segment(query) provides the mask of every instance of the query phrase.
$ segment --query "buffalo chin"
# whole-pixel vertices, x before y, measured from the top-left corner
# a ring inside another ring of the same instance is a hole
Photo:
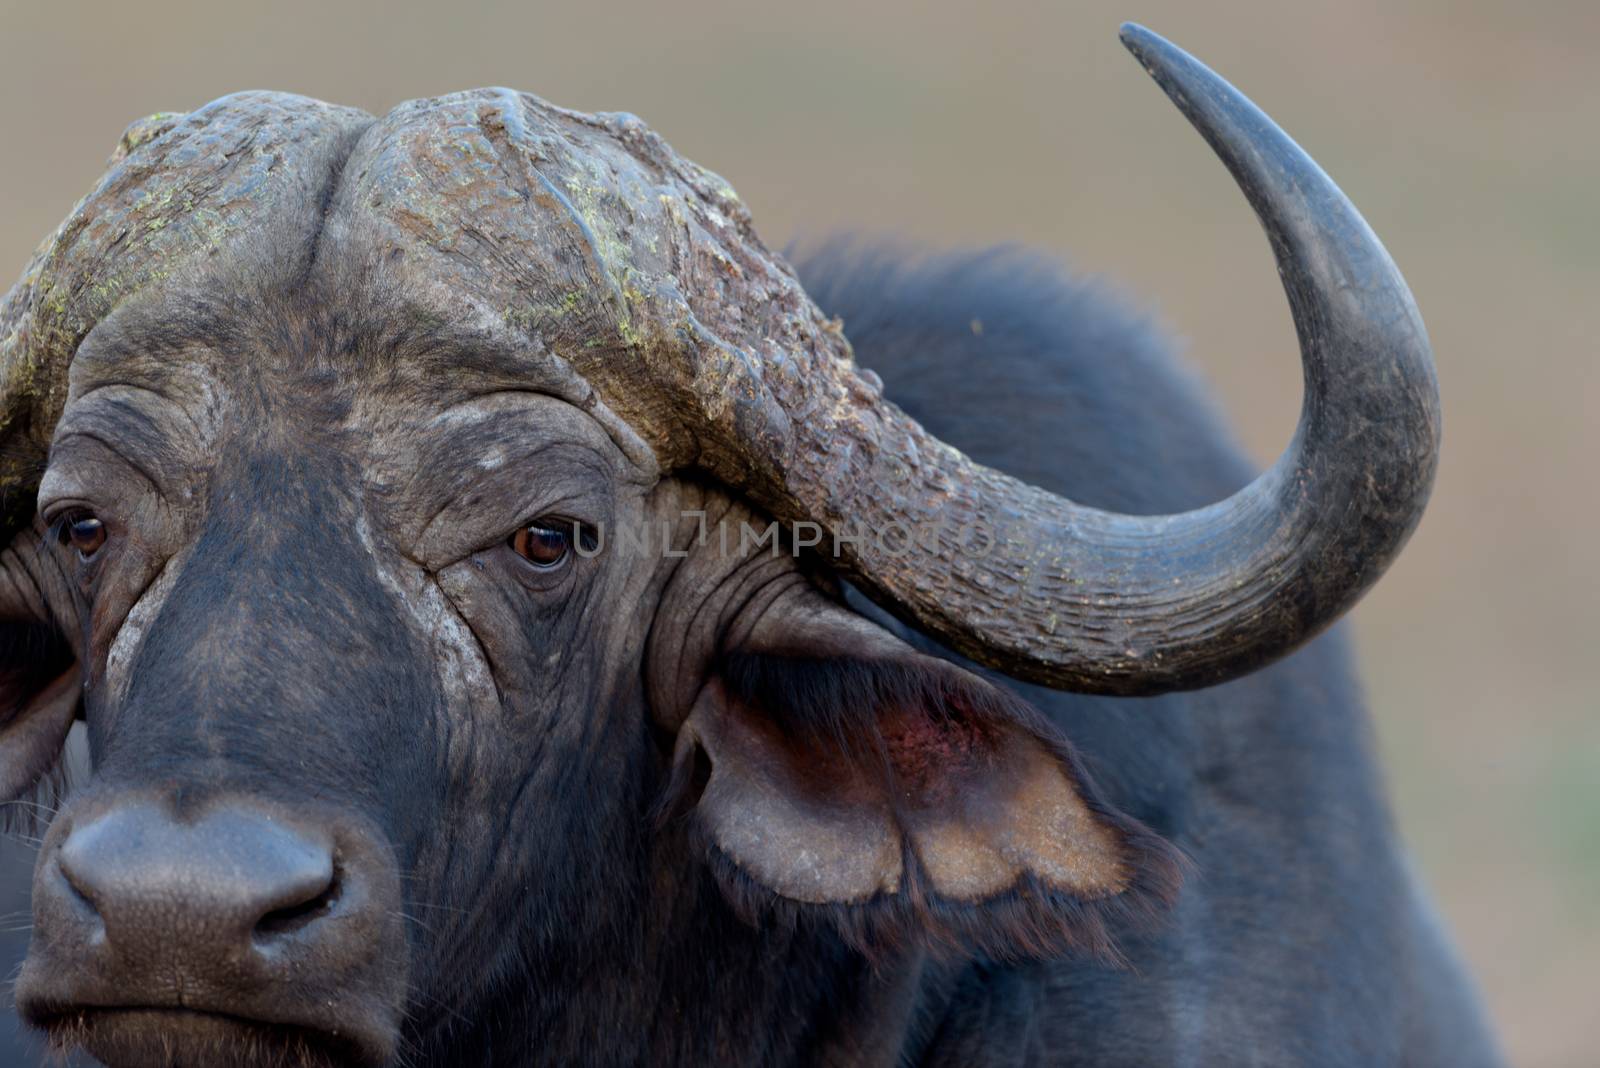
[[[52,1049],[62,1055],[79,1048],[111,1068],[216,1068],[222,1064],[242,1068],[342,1068],[384,1065],[392,1052],[392,1043],[375,1035],[338,1034],[202,1011],[138,1007],[85,1009],[69,1012],[36,1023],[47,1033]]]

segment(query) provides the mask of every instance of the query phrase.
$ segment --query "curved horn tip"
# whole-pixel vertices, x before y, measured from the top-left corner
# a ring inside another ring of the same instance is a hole
[[[1165,59],[1169,66],[1172,60],[1180,58],[1195,62],[1192,56],[1160,35],[1140,24],[1130,21],[1122,23],[1119,29],[1119,39],[1128,50],[1141,64],[1154,73],[1159,59]]]
[[[1397,266],[1360,213],[1319,164],[1267,115],[1229,82],[1181,48],[1139,24],[1127,22],[1119,29],[1122,42],[1209,144],[1233,176],[1269,235],[1293,307],[1316,302],[1329,304],[1324,320],[1344,318],[1352,339],[1365,339],[1373,353],[1386,352],[1388,361],[1404,366],[1434,393],[1431,346],[1411,292]],[[1338,294],[1348,297],[1337,310],[1331,306]]]
[[[1139,23],[1131,21],[1126,21],[1119,26],[1119,38],[1130,51],[1137,55],[1147,42],[1157,41],[1165,43],[1163,39]]]
[[[1166,90],[1178,68],[1187,67],[1196,69],[1195,73],[1226,84],[1224,80],[1188,51],[1144,26],[1134,22],[1124,22],[1119,29],[1119,38],[1125,47]],[[1227,89],[1236,94],[1237,90],[1227,84]]]
[[[1237,175],[1237,165],[1225,144],[1218,140],[1222,126],[1241,124],[1258,135],[1283,144],[1281,148],[1304,158],[1296,164],[1316,169],[1316,165],[1264,112],[1228,81],[1190,53],[1160,35],[1137,23],[1127,22],[1120,27],[1119,36],[1123,44],[1164,92],[1202,133]]]

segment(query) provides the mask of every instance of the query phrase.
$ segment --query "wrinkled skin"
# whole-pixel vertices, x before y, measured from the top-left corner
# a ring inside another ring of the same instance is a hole
[[[585,828],[553,826],[547,814],[581,767],[594,785],[625,777],[604,755],[632,751],[642,719],[639,681],[611,665],[639,659],[648,617],[585,611],[589,598],[628,604],[648,598],[652,576],[611,569],[548,583],[509,554],[505,532],[550,507],[593,520],[644,508],[647,487],[592,420],[567,404],[531,393],[501,391],[492,377],[374,352],[372,365],[319,375],[314,366],[334,331],[279,308],[227,321],[228,341],[187,333],[176,356],[139,368],[126,354],[166,350],[171,332],[109,322],[81,351],[40,503],[46,517],[62,502],[90,502],[111,525],[112,551],[95,568],[85,659],[95,667],[86,707],[99,789],[109,790],[124,766],[130,779],[182,780],[187,790],[248,790],[288,800],[332,797],[377,825],[406,872],[429,892],[410,897],[406,911],[442,935],[411,969],[420,975],[473,973],[462,953],[492,935],[447,906],[477,895],[503,901],[529,882],[557,887],[593,845]],[[490,813],[544,827],[536,860],[494,849],[507,832],[486,822]],[[388,931],[382,967],[398,980],[409,970],[399,929]],[[386,361],[398,382],[382,392],[354,391]],[[150,325],[197,312],[185,301],[150,309]],[[580,912],[560,893],[542,903],[554,918]],[[452,853],[448,829],[482,840]],[[452,1009],[467,992],[441,991],[435,996]],[[545,745],[565,760],[538,759]],[[594,796],[596,807],[627,799]]]

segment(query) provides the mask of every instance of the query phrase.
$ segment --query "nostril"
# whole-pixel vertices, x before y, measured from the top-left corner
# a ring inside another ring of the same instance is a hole
[[[60,875],[60,884],[66,888],[65,898],[87,917],[99,918],[100,910],[91,885],[74,871],[66,856],[57,854],[56,867]]]
[[[57,866],[64,882],[74,898],[91,909],[95,907],[89,890],[80,877],[76,875],[72,867],[64,856],[57,859]]]
[[[314,895],[300,902],[281,907],[268,912],[257,921],[252,934],[256,942],[267,941],[297,932],[329,914],[336,908],[342,891],[342,880],[339,868],[334,866],[325,886]]]

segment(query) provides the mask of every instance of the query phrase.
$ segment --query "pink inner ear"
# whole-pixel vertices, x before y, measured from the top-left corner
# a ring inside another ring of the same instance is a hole
[[[876,725],[888,763],[889,780],[885,784],[899,829],[933,889],[945,899],[972,902],[1003,893],[1025,878],[1084,897],[1100,897],[1123,889],[1131,876],[1117,835],[1092,813],[1069,767],[1049,746],[1020,724],[985,717],[974,710],[960,686],[930,687],[922,703],[897,702],[879,711]]]
[[[880,711],[879,728],[898,787],[912,796],[908,799],[920,807],[950,802],[964,780],[992,763],[998,741],[995,729],[972,718],[968,712],[952,703],[948,711],[900,707]]]

